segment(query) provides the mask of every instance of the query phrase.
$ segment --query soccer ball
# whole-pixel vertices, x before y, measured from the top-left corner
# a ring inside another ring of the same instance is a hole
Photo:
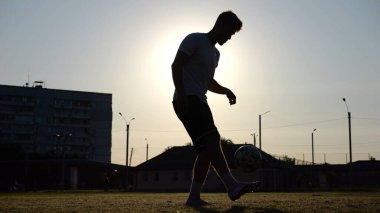
[[[251,145],[243,145],[237,149],[234,155],[234,160],[236,167],[244,171],[245,172],[252,172],[256,170],[261,167],[262,157],[260,151],[255,146]]]

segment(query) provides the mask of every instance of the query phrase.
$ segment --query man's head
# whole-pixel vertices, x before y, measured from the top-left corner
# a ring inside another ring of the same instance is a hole
[[[241,20],[231,11],[225,11],[219,15],[212,30],[214,35],[215,42],[216,42],[220,45],[222,45],[231,38],[231,36],[235,34],[237,32],[241,30],[242,24]]]

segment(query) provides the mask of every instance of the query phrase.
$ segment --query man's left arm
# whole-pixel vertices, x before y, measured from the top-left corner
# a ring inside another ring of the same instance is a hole
[[[210,82],[208,89],[210,91],[215,93],[220,94],[226,95],[229,100],[230,105],[236,104],[236,97],[234,93],[229,89],[220,85],[215,79],[212,79]]]

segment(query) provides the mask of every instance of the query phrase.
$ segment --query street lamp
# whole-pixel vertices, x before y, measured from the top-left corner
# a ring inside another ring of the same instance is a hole
[[[351,136],[351,114],[349,110],[348,106],[346,102],[346,99],[344,98],[342,98],[343,102],[345,103],[348,115],[348,119],[349,131],[349,149],[350,159],[350,163],[352,163],[352,148],[351,143],[352,145]]]
[[[314,133],[316,130],[315,128],[312,132],[311,137],[312,135],[312,165],[314,165]]]
[[[126,123],[126,170],[125,187],[126,192],[128,189],[128,161],[129,145],[129,130],[130,122],[136,118],[133,118],[128,121],[125,118],[122,114],[123,113],[119,112],[119,115],[123,118]]]
[[[253,136],[253,143],[256,148],[256,133],[254,133],[250,135]]]
[[[149,139],[145,138],[146,144],[146,161],[148,161],[148,151],[149,147],[148,144],[148,140]]]
[[[262,139],[261,126],[261,116],[266,114],[270,112],[271,111],[267,111],[261,114],[259,114],[259,148],[261,151],[261,143]]]

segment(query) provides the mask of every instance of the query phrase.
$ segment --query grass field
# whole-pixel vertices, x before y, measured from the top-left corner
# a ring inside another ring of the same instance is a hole
[[[4,193],[0,194],[0,212],[375,212],[380,212],[380,192],[326,192],[304,193],[254,193],[243,196],[240,200],[233,202],[228,199],[225,193],[204,193],[203,198],[212,204],[201,208],[194,208],[185,206],[186,193],[137,193],[89,191],[67,191],[65,192],[39,192],[17,193]]]

